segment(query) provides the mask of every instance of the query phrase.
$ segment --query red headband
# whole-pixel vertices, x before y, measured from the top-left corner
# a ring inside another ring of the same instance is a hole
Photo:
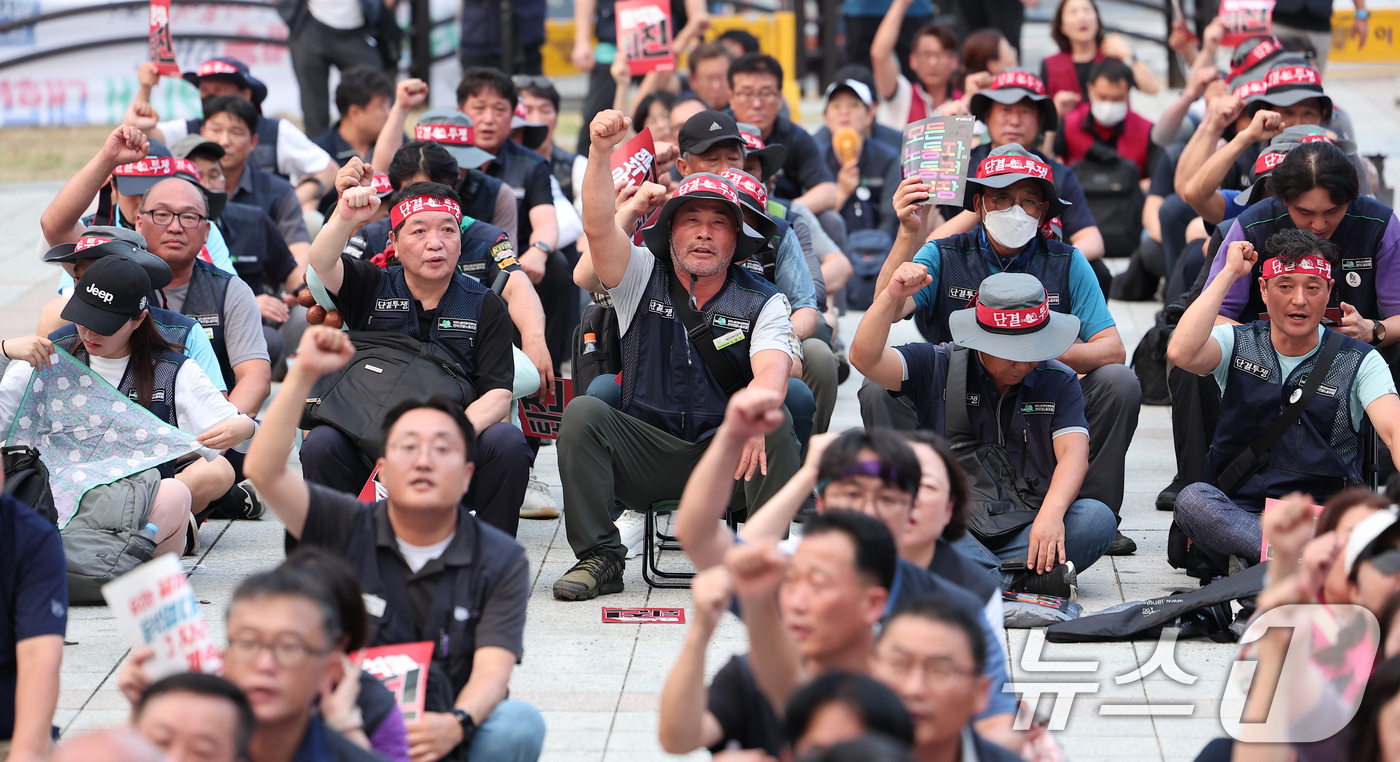
[[[679,198],[693,193],[706,192],[714,193],[737,205],[739,203],[736,191],[733,186],[723,180],[717,181],[713,178],[703,175],[694,175],[681,184],[676,192],[675,197]]]
[[[387,174],[375,173],[372,177],[372,188],[376,194],[382,195],[393,192],[393,190],[389,176]]]
[[[1306,66],[1292,66],[1269,71],[1265,78],[1265,85],[1270,88],[1298,85],[1321,87],[1321,76],[1317,70]]]
[[[726,169],[721,173],[722,177],[729,181],[739,190],[746,194],[762,209],[766,209],[768,201],[767,193],[763,186],[746,173],[742,173],[731,169]]]
[[[1264,94],[1267,90],[1267,84],[1262,80],[1251,80],[1232,90],[1232,95],[1240,100],[1244,100],[1251,96]]]
[[[762,139],[747,132],[741,132],[740,134],[747,149],[756,150],[761,150],[765,148],[765,144]]]
[[[75,253],[80,251],[107,243],[109,239],[94,236],[90,237],[80,237],[76,242],[74,250]]]
[[[1231,69],[1231,78],[1235,77],[1260,63],[1265,58],[1283,49],[1276,37],[1271,36],[1259,42],[1254,48],[1253,47],[1241,62]]]
[[[424,212],[444,212],[452,215],[460,225],[462,213],[459,205],[451,199],[429,195],[421,195],[401,201],[390,210],[391,229],[397,229],[408,218],[416,214]]]
[[[415,139],[453,145],[475,146],[474,128],[470,126],[443,124],[420,125],[415,126],[414,135]]]
[[[1011,331],[1026,332],[1037,330],[1048,321],[1049,313],[1048,299],[1037,306],[1028,308],[1003,310],[989,307],[979,301],[976,306],[976,315],[978,323],[984,327],[999,332]]]
[[[235,66],[226,62],[217,60],[212,60],[202,63],[198,70],[196,76],[201,77],[212,75],[241,75],[240,70]]]
[[[184,158],[175,157],[172,162],[175,173],[184,172],[193,176],[195,180],[201,180],[201,175],[197,166],[194,162]]]
[[[1265,280],[1289,273],[1298,273],[1306,275],[1315,275],[1323,278],[1329,282],[1332,282],[1330,263],[1323,257],[1315,255],[1310,255],[1301,258],[1295,264],[1289,265],[1284,263],[1282,259],[1275,257],[1264,262],[1262,276]]]
[[[122,165],[115,168],[113,174],[119,176],[163,177],[172,175],[176,170],[173,157],[147,157],[136,162]]]
[[[1042,96],[1046,95],[1046,89],[1042,80],[1037,76],[1028,72],[1008,70],[997,75],[989,85],[989,89],[999,89],[1005,87],[1015,87],[1025,89]]]
[[[976,178],[980,179],[1003,174],[1025,174],[1038,179],[1044,179],[1053,182],[1053,173],[1049,165],[1032,158],[1005,155],[985,158],[978,166]]]

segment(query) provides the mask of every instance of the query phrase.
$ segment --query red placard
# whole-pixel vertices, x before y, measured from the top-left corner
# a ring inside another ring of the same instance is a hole
[[[422,717],[425,707],[428,673],[435,644],[430,641],[389,645],[363,649],[350,655],[352,661],[361,660],[362,670],[380,680],[395,696],[396,702],[406,723],[415,722]],[[380,599],[377,604],[382,607],[385,603]],[[371,605],[367,594],[367,608]]]
[[[611,158],[611,171],[614,184],[625,181],[625,187],[639,186],[644,181],[656,181],[655,164],[655,144],[649,128],[644,128],[641,132],[622,146],[620,150],[614,151]]]
[[[150,61],[155,64],[159,73],[163,76],[180,76],[180,69],[176,61],[169,23],[170,9],[170,0],[151,0],[149,8],[149,47]]]
[[[653,607],[633,608],[602,607],[602,623],[623,623],[628,624],[651,623],[666,623],[685,624],[685,608],[657,608]]]
[[[1222,40],[1222,45],[1229,47],[1235,46],[1249,39],[1271,33],[1272,13],[1275,4],[1274,0],[1221,0],[1218,16],[1224,26],[1225,31]]]
[[[525,435],[542,439],[557,439],[559,426],[565,408],[574,396],[572,380],[564,378],[555,378],[553,400],[542,400],[537,397],[522,398],[519,402],[519,414],[521,426]]]
[[[676,60],[672,44],[674,33],[668,0],[619,0],[615,5],[616,21],[616,36],[620,52],[625,55],[631,76],[640,76],[654,71],[667,72],[675,70]]]

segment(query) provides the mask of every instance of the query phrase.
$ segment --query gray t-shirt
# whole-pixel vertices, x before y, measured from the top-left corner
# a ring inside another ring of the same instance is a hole
[[[239,278],[230,278],[221,319],[224,332],[224,341],[230,367],[235,367],[245,361],[259,359],[266,361],[270,360],[263,331],[261,313],[255,297],[248,285]],[[168,309],[181,313],[188,289],[188,282],[180,286],[167,286],[163,291]]]

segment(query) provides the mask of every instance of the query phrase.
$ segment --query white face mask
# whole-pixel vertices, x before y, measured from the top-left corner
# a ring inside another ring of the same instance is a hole
[[[986,214],[983,222],[988,233],[994,241],[1009,249],[1020,249],[1034,237],[1039,226],[1039,221],[1029,215],[1018,205],[1014,205],[1007,209],[1000,211],[991,211]]]
[[[1096,101],[1091,104],[1091,114],[1096,122],[1107,127],[1113,127],[1119,125],[1126,117],[1129,105],[1125,102],[1109,101]]]

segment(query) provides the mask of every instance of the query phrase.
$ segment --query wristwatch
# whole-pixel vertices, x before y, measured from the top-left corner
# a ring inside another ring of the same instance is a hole
[[[1386,340],[1387,334],[1386,327],[1382,320],[1373,320],[1373,334],[1369,343],[1374,346],[1378,346]]]
[[[553,249],[546,243],[542,241],[535,241],[530,244],[530,247],[538,248],[547,256],[553,252]]]
[[[472,716],[467,712],[458,708],[453,708],[449,712],[458,719],[463,733],[463,737],[462,744],[469,744],[472,740],[478,728]]]

